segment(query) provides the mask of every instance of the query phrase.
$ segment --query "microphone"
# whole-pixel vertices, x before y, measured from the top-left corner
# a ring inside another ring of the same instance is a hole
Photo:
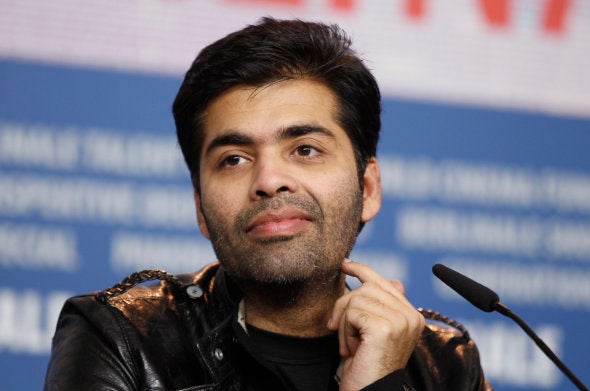
[[[508,317],[517,323],[545,354],[568,378],[580,391],[588,391],[588,389],[576,376],[555,354],[524,320],[514,313],[506,306],[500,302],[499,295],[487,287],[467,277],[460,273],[441,264],[436,264],[431,268],[434,275],[460,295],[472,304],[483,311],[488,312],[496,311]]]

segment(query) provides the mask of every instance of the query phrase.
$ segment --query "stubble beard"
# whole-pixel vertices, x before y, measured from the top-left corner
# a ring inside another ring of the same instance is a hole
[[[228,274],[242,289],[254,288],[269,291],[285,291],[287,287],[294,293],[309,286],[328,285],[336,282],[341,277],[340,264],[350,253],[357,237],[362,208],[362,194],[358,186],[354,192],[342,192],[336,195],[333,202],[324,209],[311,197],[305,198],[299,195],[287,194],[262,200],[253,207],[240,213],[233,223],[227,221],[222,211],[217,208],[204,206],[203,210],[214,250],[220,262]],[[253,217],[264,211],[275,210],[285,206],[293,207],[303,211],[312,219],[312,226],[292,236],[281,236],[264,239],[254,239],[247,235],[247,226]]]

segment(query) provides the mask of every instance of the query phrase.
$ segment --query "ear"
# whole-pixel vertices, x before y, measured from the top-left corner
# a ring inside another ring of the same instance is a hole
[[[361,219],[362,222],[367,222],[373,218],[380,209],[382,196],[382,191],[379,166],[375,157],[372,157],[369,161],[365,170],[363,179],[364,183],[363,198],[363,209]]]
[[[201,232],[208,240],[210,237],[205,218],[202,209],[202,207],[200,195],[196,190],[194,193],[194,199],[196,210],[198,224]]]

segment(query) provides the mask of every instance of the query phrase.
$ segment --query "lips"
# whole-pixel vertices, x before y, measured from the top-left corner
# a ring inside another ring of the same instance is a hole
[[[255,217],[250,223],[247,228],[247,233],[259,237],[286,236],[293,235],[305,228],[309,224],[311,223],[311,219],[307,213],[298,209],[288,208],[282,208],[282,209],[263,212]]]

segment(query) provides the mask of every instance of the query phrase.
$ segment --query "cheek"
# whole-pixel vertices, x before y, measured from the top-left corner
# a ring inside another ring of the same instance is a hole
[[[216,227],[223,227],[228,230],[235,220],[244,204],[244,194],[232,186],[217,186],[213,187],[205,185],[201,187],[203,196],[201,200],[202,213],[206,221],[209,231],[216,230]]]
[[[346,204],[355,199],[360,190],[359,182],[355,171],[352,173],[341,171],[343,172],[332,172],[326,175],[319,176],[313,180],[308,180],[306,186],[308,191],[317,202],[324,208],[328,207],[337,208],[344,203]]]

